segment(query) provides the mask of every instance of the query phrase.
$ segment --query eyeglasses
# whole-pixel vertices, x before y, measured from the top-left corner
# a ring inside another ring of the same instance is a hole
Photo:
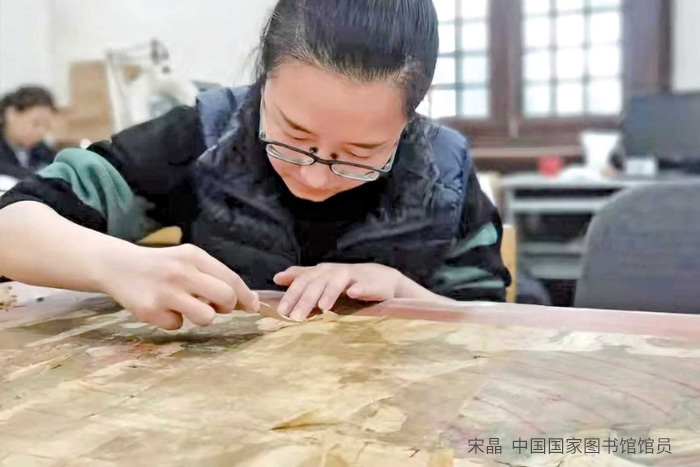
[[[263,126],[263,115],[264,101],[261,97],[260,114],[259,139],[266,144],[266,151],[268,155],[282,161],[302,166],[309,166],[315,163],[319,163],[328,166],[333,173],[339,176],[350,179],[361,181],[373,181],[378,179],[380,175],[384,175],[390,172],[394,162],[398,147],[398,145],[395,146],[387,163],[382,168],[378,168],[349,162],[324,159],[316,155],[317,150],[307,151],[279,142],[267,139]]]

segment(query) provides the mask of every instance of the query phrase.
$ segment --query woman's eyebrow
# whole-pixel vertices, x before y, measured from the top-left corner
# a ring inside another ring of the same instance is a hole
[[[307,129],[301,125],[297,123],[292,120],[287,116],[284,113],[278,106],[277,108],[278,112],[279,112],[286,124],[290,126],[292,129],[300,131],[311,134],[313,134],[313,132]]]
[[[385,142],[371,143],[348,143],[349,146],[358,147],[358,148],[367,149],[375,149],[385,145],[388,144],[386,141]]]
[[[314,135],[312,131],[297,123],[292,120],[278,107],[277,108],[278,111],[287,125],[289,125],[292,129]],[[346,145],[364,149],[370,150],[378,148],[388,144],[385,140],[384,142],[368,143],[349,143]]]

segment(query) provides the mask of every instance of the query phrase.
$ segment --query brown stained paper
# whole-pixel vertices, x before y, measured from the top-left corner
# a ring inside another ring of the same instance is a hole
[[[367,316],[341,314],[326,313],[300,324],[267,317],[263,318],[290,327],[279,332],[261,332],[257,325],[262,317],[241,312],[218,316],[211,326],[174,334],[141,324],[127,311],[106,311],[92,299],[80,301],[64,300],[65,313],[40,315],[51,300],[11,321],[0,321],[0,465],[209,465],[317,467],[369,466],[404,467],[491,465],[563,466],[568,465],[697,465],[700,458],[700,339],[563,329],[556,320],[548,327]],[[512,449],[513,439],[607,439],[653,439],[656,453],[660,438],[669,438],[673,455],[612,453],[564,455],[533,454]],[[470,439],[483,439],[484,450],[495,437],[503,452],[490,455],[470,450]]]
[[[16,295],[11,292],[11,287],[5,286],[0,286],[0,310],[8,310],[16,303],[17,299]]]
[[[267,303],[261,302],[259,312],[259,314],[265,317],[257,322],[258,329],[264,332],[273,332],[288,327],[315,321],[336,321],[339,317],[339,315],[329,310],[326,310],[321,314],[316,315],[306,319],[305,321],[297,321],[281,315],[276,310],[276,309]]]

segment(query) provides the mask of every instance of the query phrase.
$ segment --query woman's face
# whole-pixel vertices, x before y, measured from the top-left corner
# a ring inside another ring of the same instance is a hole
[[[267,139],[287,144],[306,151],[317,150],[316,155],[323,159],[340,160],[382,168],[387,164],[400,138],[403,129],[407,122],[402,91],[384,82],[356,83],[338,75],[301,62],[291,62],[279,66],[272,77],[267,80],[263,95],[264,105],[262,120]],[[272,166],[295,196],[312,201],[323,201],[339,193],[356,187],[366,182],[345,178],[333,173],[328,166],[316,163],[308,166],[300,166],[268,156]]]
[[[37,106],[22,110],[18,110],[12,107],[6,109],[5,124],[5,135],[11,144],[27,149],[31,148],[42,142],[51,128],[54,113],[51,108],[44,106]]]
[[[5,137],[9,140],[12,145],[21,147],[26,149],[30,149],[42,142],[50,130],[53,119],[53,110],[49,107],[41,106],[37,106],[24,110],[18,110],[13,107],[7,108],[5,116]]]

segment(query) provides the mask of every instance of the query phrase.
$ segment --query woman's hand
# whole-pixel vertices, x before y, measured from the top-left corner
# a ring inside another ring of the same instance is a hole
[[[350,298],[367,301],[383,301],[401,296],[401,292],[410,282],[416,285],[397,270],[378,264],[340,264],[326,263],[311,267],[292,267],[274,276],[275,284],[289,287],[277,308],[278,313],[300,321],[306,319],[313,309],[317,307],[323,310],[331,309],[341,294],[345,293]]]
[[[168,248],[150,248],[127,244],[123,248],[107,251],[100,280],[102,290],[143,321],[168,330],[179,329],[182,325],[184,316],[198,326],[208,326],[213,320],[216,313],[229,313],[237,307],[252,312],[257,312],[259,305],[259,296],[250,290],[239,276],[223,264],[202,250],[192,245],[185,245]]]

